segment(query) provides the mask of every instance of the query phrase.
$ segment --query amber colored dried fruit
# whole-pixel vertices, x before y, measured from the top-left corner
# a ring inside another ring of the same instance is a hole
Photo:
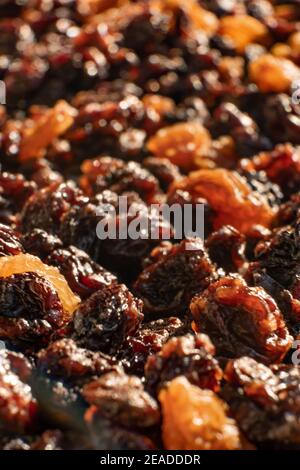
[[[164,246],[162,251],[159,247],[153,250],[152,255],[155,258],[153,263],[146,267],[140,275],[134,285],[134,288],[139,297],[144,301],[145,312],[152,315],[165,316],[174,312],[181,314],[187,309],[190,301],[194,294],[205,289],[213,278],[215,273],[215,269],[208,256],[201,239],[189,239],[181,242],[181,244]],[[155,256],[157,251],[158,257]]]
[[[217,266],[223,268],[226,273],[239,271],[245,264],[246,260],[245,255],[246,241],[246,237],[237,230],[229,225],[225,225],[217,231],[212,233],[208,238],[206,242],[206,247],[213,262],[217,263]]]
[[[13,275],[32,272],[46,279],[50,285],[54,288],[57,293],[64,308],[65,314],[65,320],[69,319],[80,301],[80,299],[73,293],[64,277],[57,268],[46,265],[37,257],[27,254],[20,254],[20,255],[5,257],[0,257],[0,277],[5,278]]]
[[[243,357],[229,362],[225,371],[225,378],[227,382],[222,391],[222,395],[228,403],[235,419],[247,437],[258,444],[272,444],[272,448],[281,448],[300,449],[299,421],[300,411],[300,372],[298,366],[282,364],[268,367],[248,357]]]
[[[68,212],[71,207],[75,208],[86,202],[82,192],[73,182],[59,184],[55,183],[34,193],[25,205],[20,217],[20,224],[23,232],[31,232],[33,229],[38,228],[45,230],[50,233],[57,233],[63,216]]]
[[[235,46],[238,52],[243,53],[245,49],[249,44],[254,43],[265,43],[267,36],[268,31],[266,27],[262,22],[255,18],[251,16],[245,15],[235,15],[231,16],[226,16],[220,19],[218,34],[222,36],[229,37]]]
[[[31,429],[34,425],[37,418],[37,405],[32,393],[30,386],[26,382],[30,379],[31,367],[29,361],[23,355],[4,350],[0,350],[0,429],[11,432],[22,433]]]
[[[204,389],[209,389],[215,392],[219,390],[222,373],[217,361],[213,356],[216,353],[214,347],[207,336],[202,334],[196,335],[189,334],[189,335],[172,338],[163,345],[161,350],[157,354],[149,356],[145,368],[145,376],[147,389],[158,394],[160,390],[170,381],[179,376],[184,376],[192,383]]]
[[[183,11],[188,21],[191,28],[196,30],[198,29],[203,31],[209,35],[215,33],[218,27],[218,18],[210,11],[200,6],[197,0],[190,0],[188,3],[184,0],[154,0],[150,5],[154,6],[163,12],[171,12],[175,13],[179,8]]]
[[[286,354],[292,343],[292,338],[289,334],[281,313],[272,297],[261,287],[248,287],[245,281],[240,277],[227,276],[211,284],[207,290],[193,299],[190,306],[194,319],[194,328],[198,331],[208,334],[216,347],[217,356],[228,358],[235,358],[248,355],[264,363],[280,362]]]
[[[300,79],[300,68],[296,66],[293,62],[287,59],[276,57],[270,54],[263,54],[249,63],[249,74],[250,80],[256,84],[261,92],[265,93],[272,92],[279,93],[288,92],[292,84],[295,80]]]
[[[154,136],[150,138],[147,144],[148,150],[157,157],[166,158],[179,167],[185,170],[191,170],[196,168],[195,161],[208,153],[211,145],[211,138],[209,133],[203,125],[197,122],[188,122],[186,123],[181,123],[166,127],[158,131]]]
[[[83,389],[83,395],[88,403],[98,406],[100,414],[107,418],[115,421],[119,424],[128,427],[147,427],[156,424],[159,420],[160,415],[157,403],[144,389],[141,379],[135,376],[130,376],[123,373],[117,373],[113,372],[104,375],[98,379],[87,384]]]
[[[142,302],[134,297],[126,287],[125,285],[113,284],[96,292],[81,304],[75,313],[73,321],[73,327],[74,331],[73,336],[77,343],[82,346],[92,350],[98,350],[106,352],[116,352],[129,335],[133,335],[138,328],[139,324],[143,318],[142,309]]]
[[[224,402],[219,398],[211,390],[202,390],[192,384],[184,377],[180,376],[169,383],[165,389],[160,392],[159,398],[162,407],[163,421],[162,429],[164,446],[167,450],[235,450],[241,448],[240,436],[235,421],[227,417],[227,408]]]
[[[63,101],[58,101],[54,107],[46,111],[34,121],[33,121],[31,126],[26,128],[20,144],[19,158],[21,162],[34,158],[39,158],[43,152],[54,139],[64,133],[73,123],[76,110],[72,108],[67,102]]]
[[[196,199],[200,197],[206,199],[211,207],[215,212],[213,219],[213,223],[216,230],[224,225],[231,225],[242,233],[247,233],[251,228],[253,224],[258,224],[266,227],[270,226],[275,215],[274,211],[268,204],[267,200],[256,192],[252,191],[246,180],[236,172],[223,169],[204,169],[191,173],[186,177],[171,186],[169,193],[171,194],[177,190],[186,191],[190,193],[192,199]]]

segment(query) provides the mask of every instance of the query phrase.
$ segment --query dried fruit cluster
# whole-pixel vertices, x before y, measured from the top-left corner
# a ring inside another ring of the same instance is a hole
[[[5,0],[0,2],[0,79],[5,82],[7,106],[0,106],[0,450],[80,449],[162,449],[173,450],[284,448],[300,449],[300,368],[294,342],[300,339],[300,95],[295,86],[300,80],[300,10],[297,1],[265,0],[54,0]],[[173,220],[166,220],[153,205],[163,203],[183,208],[190,203],[194,220],[198,203],[204,206],[204,238],[179,236]],[[107,221],[119,229],[126,221],[136,223],[140,216],[157,236],[98,238],[97,227]],[[125,212],[120,209],[118,196],[125,196],[129,206]],[[107,207],[115,210],[107,216]]]

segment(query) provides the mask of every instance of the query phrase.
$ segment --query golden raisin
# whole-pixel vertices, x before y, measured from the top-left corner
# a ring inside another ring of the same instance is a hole
[[[202,169],[191,173],[186,177],[173,184],[170,191],[182,190],[190,193],[193,200],[200,197],[206,199],[215,212],[213,225],[216,230],[225,225],[231,225],[243,233],[247,233],[255,223],[266,227],[270,226],[275,215],[274,211],[269,205],[266,199],[252,190],[244,178],[236,172],[223,169]]]
[[[238,52],[242,53],[249,44],[254,43],[265,43],[267,36],[267,29],[265,25],[255,18],[251,16],[245,15],[237,15],[235,16],[226,16],[221,19],[218,32],[221,36],[225,36],[229,37],[234,44]]]
[[[162,390],[159,395],[159,399],[162,407],[163,421],[162,429],[164,446],[168,450],[233,450],[241,448],[239,432],[234,420],[227,417],[227,408],[224,402],[218,398],[216,394],[209,390],[203,390],[193,385],[184,377],[180,376],[169,383],[166,389]]]
[[[250,78],[258,87],[261,92],[275,92],[279,93],[288,91],[294,80],[295,80],[300,78],[300,68],[296,66],[293,62],[288,59],[276,57],[271,54],[264,54],[253,60],[249,65],[249,74]]]
[[[148,142],[148,150],[158,157],[170,159],[169,160],[173,163],[186,170],[190,170],[195,168],[195,161],[208,153],[211,145],[211,138],[209,132],[200,123],[194,122],[189,122],[187,123],[181,123],[166,127],[158,131]]]
[[[50,266],[44,264],[39,258],[29,254],[19,254],[19,255],[7,257],[0,257],[0,277],[8,277],[14,274],[19,274],[29,272],[34,272],[46,278],[54,287],[57,292],[66,313],[70,316],[78,305],[80,301],[79,297],[73,293],[64,277],[57,268]]]
[[[57,102],[55,106],[36,118],[36,119],[24,132],[20,147],[19,157],[22,162],[33,158],[39,158],[48,145],[57,137],[65,132],[73,124],[75,109],[71,107],[68,103],[63,100]]]

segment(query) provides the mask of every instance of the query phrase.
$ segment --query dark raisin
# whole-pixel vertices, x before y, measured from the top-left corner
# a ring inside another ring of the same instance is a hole
[[[154,263],[146,267],[139,277],[134,285],[135,290],[144,303],[146,312],[151,316],[163,317],[174,312],[178,314],[183,314],[188,307],[190,301],[194,294],[205,289],[213,278],[215,273],[215,269],[206,252],[201,239],[190,239],[182,242],[174,246],[170,245],[168,250],[164,249]]]
[[[194,298],[191,303],[191,309],[194,319],[194,328],[198,331],[208,334],[216,347],[217,356],[228,358],[235,358],[248,355],[265,363],[280,362],[291,346],[292,338],[289,334],[281,313],[272,297],[261,287],[248,287],[243,279],[231,276],[227,276],[211,284],[206,291]]]
[[[118,350],[129,335],[134,335],[143,317],[142,310],[142,302],[134,297],[126,287],[125,285],[113,284],[96,292],[81,304],[74,315],[73,326],[74,331],[73,336],[77,343],[92,350],[99,350],[105,352],[112,353]]]
[[[180,178],[180,173],[178,167],[165,158],[147,157],[149,158],[144,159],[143,162],[144,167],[152,173],[158,180],[161,188],[165,191],[167,191],[169,187],[172,183]]]
[[[28,233],[22,236],[22,243],[25,249],[25,251],[29,253],[39,257],[43,261],[55,250],[62,248],[63,244],[59,238],[41,229],[36,228]]]
[[[94,292],[115,282],[116,282],[116,277],[107,271],[98,264],[91,260],[91,258],[84,252],[75,247],[70,246],[68,249],[56,249],[45,259],[45,263],[56,266],[64,276],[73,292],[77,293],[81,298],[85,298],[89,296]]]
[[[241,270],[246,262],[245,255],[246,239],[244,235],[232,227],[227,225],[212,233],[207,240],[206,244],[210,257],[219,267],[223,268],[226,273],[235,272]]]
[[[35,228],[40,228],[52,234],[57,234],[63,217],[68,211],[72,207],[82,204],[85,200],[82,195],[82,193],[72,182],[60,184],[54,183],[54,184],[38,191],[28,200],[21,215],[21,227],[23,232],[29,232]]]
[[[94,449],[101,450],[107,450],[108,448],[111,450],[154,450],[155,447],[152,441],[147,437],[139,433],[121,427],[113,423],[109,420],[103,417],[95,406],[92,406],[85,414],[85,420],[90,434],[90,438]]]
[[[145,376],[147,389],[156,394],[170,381],[179,376],[184,376],[192,383],[202,388],[206,388],[216,392],[219,390],[222,373],[217,361],[213,357],[215,350],[207,335],[189,335],[173,338],[166,342],[158,353],[149,357],[145,367]]]
[[[46,278],[39,274],[31,272],[20,274],[15,274],[5,278],[0,278],[0,337],[16,341],[44,342],[52,334],[54,330],[62,326],[66,316],[60,299],[52,284]]]
[[[24,252],[24,249],[20,238],[17,232],[8,226],[0,224],[0,256],[12,256],[17,255]]]
[[[116,361],[100,352],[89,351],[76,345],[75,341],[70,338],[65,338],[52,343],[45,349],[41,350],[38,354],[37,366],[39,373],[43,373],[57,377],[61,377],[73,384],[78,384],[95,376],[99,376],[103,374],[117,369]]]
[[[133,336],[128,337],[120,353],[120,358],[126,370],[137,375],[144,375],[144,367],[149,355],[160,351],[163,345],[169,338],[182,332],[184,328],[183,322],[179,318],[173,317],[161,319],[142,324],[136,334]]]
[[[87,384],[83,389],[83,395],[89,404],[96,405],[99,409],[99,413],[105,417],[112,420],[118,424],[129,428],[134,427],[148,427],[158,423],[160,415],[157,402],[144,390],[142,380],[135,376],[130,376],[123,373],[110,373],[104,375],[98,379]]]
[[[248,357],[244,357],[229,362],[225,371],[225,377],[228,383],[223,387],[222,395],[229,404],[232,413],[244,433],[251,441],[264,446],[272,444],[272,448],[299,448],[299,411],[300,375],[298,366],[280,364],[268,367]]]
[[[0,428],[4,428],[5,431],[18,432],[22,433],[31,429],[35,426],[37,418],[37,405],[32,393],[31,389],[27,382],[29,381],[31,373],[31,366],[28,360],[22,355],[4,350],[0,350],[0,394],[1,398],[0,403]]]

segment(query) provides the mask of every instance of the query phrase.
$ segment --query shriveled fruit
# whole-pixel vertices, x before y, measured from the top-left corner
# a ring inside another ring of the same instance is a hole
[[[221,36],[229,37],[235,46],[238,52],[243,53],[245,49],[249,44],[254,43],[265,43],[267,39],[268,30],[264,24],[260,21],[252,16],[246,15],[234,15],[230,16],[226,16],[220,19],[219,27],[218,32]]]
[[[57,377],[61,377],[73,384],[80,384],[92,378],[118,369],[116,361],[100,352],[89,351],[76,345],[75,341],[70,338],[65,338],[53,342],[45,349],[41,350],[38,354],[37,368],[39,373],[43,373]]]
[[[127,191],[135,191],[143,198],[150,201],[159,189],[158,181],[149,171],[141,167],[141,165],[133,161],[125,162],[119,159],[108,157],[102,157],[92,160],[87,160],[82,164],[81,169],[84,176],[81,177],[81,186],[87,194],[91,195],[107,189],[115,192],[121,194]]]
[[[134,334],[143,318],[142,309],[142,302],[134,297],[126,287],[125,285],[113,284],[102,289],[96,292],[81,304],[75,313],[73,321],[73,336],[77,343],[82,346],[92,350],[98,350],[112,353],[117,351],[128,336]]]
[[[227,417],[227,408],[224,402],[217,397],[211,390],[202,390],[192,384],[184,377],[180,376],[169,383],[165,390],[161,391],[159,397],[162,406],[163,422],[163,429],[162,427],[164,447],[168,450],[233,450],[241,448],[240,436],[235,421]]]
[[[147,146],[149,151],[157,157],[166,158],[179,167],[185,170],[191,170],[196,168],[195,160],[207,155],[211,145],[211,138],[209,133],[203,125],[197,122],[189,122],[187,123],[181,123],[166,127],[158,131],[154,136],[149,139]]]
[[[238,271],[243,267],[246,261],[245,255],[246,241],[246,237],[237,230],[229,225],[227,225],[212,233],[206,241],[206,247],[212,260],[220,267],[224,269],[226,273]]]
[[[160,351],[164,343],[171,337],[181,333],[184,329],[184,324],[178,317],[168,317],[170,318],[159,319],[142,324],[135,335],[128,338],[127,339],[120,353],[120,358],[126,370],[137,375],[144,375],[144,367],[148,357],[149,356]]]
[[[164,245],[164,249],[160,251],[159,247],[151,253],[154,258],[154,262],[145,268],[138,278],[134,285],[135,290],[144,303],[145,311],[152,315],[165,316],[174,312],[181,315],[186,310],[193,295],[205,289],[214,277],[215,273],[215,268],[208,256],[201,239],[187,239],[176,245]],[[156,252],[159,252],[156,258]]]
[[[20,341],[33,342],[37,345],[42,342],[48,341],[51,334],[58,328],[63,326],[64,322],[69,321],[70,313],[64,310],[62,303],[52,283],[47,280],[47,278],[35,272],[24,272],[0,278],[0,337],[10,340],[14,342]]]
[[[234,358],[248,355],[265,363],[280,362],[288,351],[292,343],[292,338],[289,334],[281,313],[272,297],[262,288],[256,287],[248,287],[245,281],[240,277],[227,276],[211,284],[207,290],[193,299],[190,306],[194,319],[194,330],[208,334],[216,347],[217,356],[228,358]]]
[[[229,362],[225,371],[225,378],[227,382],[222,391],[223,398],[228,402],[230,409],[243,432],[252,441],[258,444],[272,444],[272,448],[300,449],[299,426],[299,416],[300,374],[298,366],[282,364],[268,367],[248,357],[243,357]]]
[[[85,298],[98,290],[115,282],[116,282],[116,277],[112,274],[93,261],[85,252],[74,247],[71,246],[66,249],[56,249],[45,259],[45,263],[56,267],[65,278],[73,292],[80,296],[81,298]]]
[[[250,78],[258,87],[261,92],[265,93],[272,92],[279,93],[288,92],[293,82],[300,79],[300,68],[296,66],[293,62],[288,59],[276,57],[270,54],[266,54],[260,56],[249,63],[249,74]]]
[[[80,300],[72,291],[63,275],[59,273],[58,269],[54,267],[51,267],[45,264],[37,257],[27,254],[18,255],[7,257],[0,257],[0,277],[5,278],[17,274],[27,273],[31,272],[35,273],[41,277],[44,277],[48,282],[56,291],[64,308],[65,314],[65,320],[71,317]]]
[[[242,233],[247,233],[255,223],[266,227],[270,226],[275,216],[275,212],[269,205],[266,199],[251,189],[245,178],[239,175],[237,172],[224,169],[209,169],[192,172],[186,177],[171,186],[169,193],[171,194],[177,190],[188,191],[193,199],[201,197],[207,200],[214,212],[213,222],[215,230],[225,225],[231,225]]]
[[[251,160],[245,159],[241,160],[240,165],[241,169],[245,172],[251,173],[258,172],[265,172],[269,180],[279,185],[285,196],[287,196],[300,190],[300,152],[298,148],[291,145],[289,143],[276,146],[271,152],[262,152],[257,155]]]
[[[6,225],[0,224],[0,257],[5,256],[12,256],[20,254],[24,252],[24,249],[21,242],[19,235],[13,229]]]
[[[57,237],[41,229],[36,228],[22,236],[21,240],[23,245],[26,252],[38,257],[43,261],[55,250],[62,248],[63,244],[61,240]]]
[[[179,376],[184,376],[192,383],[204,389],[209,389],[215,392],[219,390],[222,373],[217,361],[213,356],[216,353],[214,347],[206,335],[193,335],[189,335],[172,338],[163,345],[161,350],[157,354],[149,356],[145,368],[145,376],[147,388],[155,394],[159,394],[160,389],[166,386],[168,382]]]
[[[30,377],[31,371],[31,366],[29,362],[23,355],[3,350],[0,350],[0,429],[11,432],[22,433],[28,431],[33,428],[36,423],[37,417],[37,405],[30,387],[27,383]]]
[[[104,375],[98,379],[87,384],[83,389],[83,395],[88,402],[98,407],[100,414],[109,419],[113,420],[119,424],[128,427],[147,427],[158,423],[160,416],[158,406],[155,400],[145,391],[141,379],[135,376],[130,376],[123,373],[116,373],[112,372]]]
[[[29,232],[36,228],[42,229],[52,234],[57,234],[62,218],[72,206],[74,208],[81,205],[86,202],[82,192],[73,182],[68,182],[60,184],[54,183],[48,187],[42,189],[36,192],[27,202],[20,216],[20,224],[23,232]]]
[[[33,120],[32,125],[27,127],[22,138],[20,146],[19,157],[20,161],[25,161],[34,158],[39,158],[43,152],[54,139],[65,132],[73,123],[76,110],[62,100],[63,101],[58,101],[54,107],[48,110],[34,121]]]
[[[129,430],[103,417],[95,406],[91,406],[85,413],[85,423],[88,429],[91,441],[93,444],[93,449],[98,450],[106,450],[109,448],[112,450],[154,450],[156,445],[147,437],[140,433],[138,433],[133,430]]]

